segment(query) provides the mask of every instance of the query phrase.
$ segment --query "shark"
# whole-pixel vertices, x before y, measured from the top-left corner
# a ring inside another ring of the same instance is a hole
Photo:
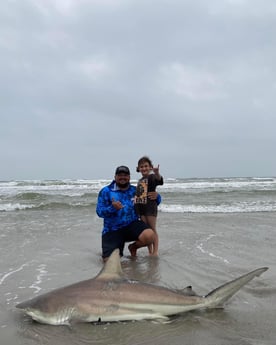
[[[68,325],[78,322],[88,322],[92,323],[137,320],[163,320],[175,315],[198,309],[219,308],[246,284],[266,271],[269,267],[261,267],[243,275],[220,286],[203,296],[197,295],[190,286],[180,290],[173,289],[153,284],[128,279],[123,275],[119,250],[115,249],[101,270],[94,278],[82,281],[60,288],[51,291],[16,305],[16,307],[22,310],[34,320],[40,323],[54,325]]]

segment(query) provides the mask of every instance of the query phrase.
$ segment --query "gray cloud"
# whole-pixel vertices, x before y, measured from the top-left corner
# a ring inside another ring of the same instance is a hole
[[[2,164],[0,179],[45,178],[111,178],[115,165],[127,164],[134,170],[138,158],[144,154],[150,155],[155,163],[159,163],[163,174],[167,177],[222,176],[262,176],[275,175],[276,163],[273,159],[275,143],[275,71],[276,51],[274,42],[276,7],[274,1],[243,0],[181,1],[94,1],[31,0],[22,2],[9,2],[1,5],[0,14],[0,90],[1,94],[0,113],[0,156]]]

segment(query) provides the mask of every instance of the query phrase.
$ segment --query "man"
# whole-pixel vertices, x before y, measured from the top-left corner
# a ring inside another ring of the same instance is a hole
[[[101,189],[98,196],[98,200],[96,210],[98,216],[104,219],[102,234],[102,257],[105,262],[115,248],[120,248],[120,255],[123,256],[123,253],[125,242],[135,241],[128,246],[131,256],[136,256],[137,249],[150,245],[154,239],[154,232],[148,225],[139,219],[134,206],[134,200],[136,191],[136,187],[130,184],[130,172],[128,167],[124,166],[120,166],[116,169],[114,179],[111,184]],[[157,198],[157,192],[152,192],[149,196],[152,200]],[[161,198],[159,197],[159,203]]]

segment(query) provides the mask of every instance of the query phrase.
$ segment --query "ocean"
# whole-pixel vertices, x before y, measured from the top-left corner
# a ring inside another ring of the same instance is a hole
[[[160,212],[187,213],[213,213],[258,212],[276,212],[276,177],[269,178],[225,178],[191,179],[171,178],[166,180],[164,185],[158,188],[163,197],[163,201],[159,208]],[[30,181],[0,181],[0,211],[39,210],[78,208],[90,208],[96,205],[98,191],[111,181],[105,180],[51,180],[47,181],[39,180],[34,180]],[[136,184],[134,179],[131,183]]]
[[[237,293],[223,309],[191,312],[173,318],[166,324],[150,321],[116,323],[96,325],[80,324],[69,327],[42,325],[34,322],[14,307],[17,303],[53,289],[95,276],[102,268],[101,251],[101,238],[102,220],[95,213],[98,192],[110,180],[56,180],[0,181],[0,291],[0,338],[1,344],[57,344],[149,344],[234,344],[249,345],[274,344],[276,337],[275,324],[276,312],[276,236],[275,232],[276,218],[276,177],[253,178],[168,178],[158,190],[162,197],[158,213],[157,229],[160,237],[159,259],[149,257],[145,248],[141,249],[136,260],[131,260],[126,249],[122,260],[123,272],[130,278],[178,289],[191,284],[197,293],[204,295],[214,288],[242,274],[259,267],[268,266],[269,270],[260,277],[255,279]]]

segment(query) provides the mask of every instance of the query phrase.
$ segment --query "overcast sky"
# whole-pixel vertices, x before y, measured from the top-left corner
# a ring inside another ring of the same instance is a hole
[[[25,179],[94,178],[113,178],[115,166],[123,164],[130,166],[133,178],[139,177],[135,171],[137,160],[143,155],[149,155],[165,177],[276,176],[276,0],[37,0],[4,0],[0,6],[0,180]]]

